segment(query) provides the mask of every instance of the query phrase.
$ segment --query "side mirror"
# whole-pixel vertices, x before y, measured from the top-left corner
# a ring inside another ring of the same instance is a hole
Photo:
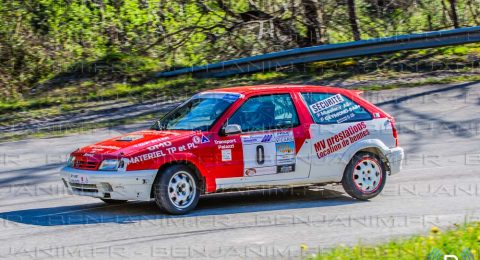
[[[230,124],[232,125],[227,125],[224,130],[225,135],[237,134],[242,132],[241,127],[240,125],[236,124]]]

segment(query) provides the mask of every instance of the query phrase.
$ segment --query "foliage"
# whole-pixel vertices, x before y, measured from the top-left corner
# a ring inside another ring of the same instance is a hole
[[[314,259],[411,259],[443,259],[443,255],[455,255],[460,259],[479,259],[480,255],[480,223],[473,223],[455,229],[442,232],[436,227],[432,227],[429,235],[425,236],[416,236],[409,239],[394,241],[381,245],[376,246],[358,245],[351,248],[347,247],[338,247],[327,253],[318,255]]]
[[[142,80],[148,73],[172,67],[182,67],[292,48],[353,40],[355,32],[363,39],[405,33],[452,28],[456,24],[463,26],[480,25],[480,7],[478,1],[464,0],[381,1],[371,0],[318,0],[242,0],[234,1],[212,0],[187,0],[181,1],[157,0],[0,0],[0,98],[4,101],[19,101],[41,94],[46,87],[65,85],[63,80],[75,77],[89,77],[96,76],[122,82]],[[106,67],[115,67],[114,73],[100,71]],[[357,24],[355,31],[351,23]]]

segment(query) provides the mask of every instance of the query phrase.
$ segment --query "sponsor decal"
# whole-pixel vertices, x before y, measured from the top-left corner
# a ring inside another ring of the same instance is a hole
[[[86,153],[82,155],[85,157],[94,157],[94,154],[90,153]]]
[[[287,172],[295,170],[296,154],[293,131],[281,131],[265,134],[261,134],[245,136],[241,136],[244,162],[244,176],[254,176]],[[252,171],[254,169],[254,174]]]
[[[274,134],[275,140],[273,141],[278,143],[281,142],[287,142],[294,141],[293,131],[281,131],[279,132],[275,132]]]
[[[132,141],[137,140],[143,138],[143,135],[128,135],[126,136],[121,137],[117,139],[115,140],[117,141]]]
[[[168,147],[172,145],[172,142],[170,141],[166,141],[158,144],[152,145],[154,146],[147,147],[147,150],[152,151],[157,150],[161,148]]]
[[[262,138],[261,142],[268,142],[272,141],[273,137],[273,136],[272,134],[268,134],[266,135]]]
[[[275,132],[270,134],[266,134],[246,135],[241,137],[242,143],[245,144],[268,143],[271,142],[279,143],[277,142],[284,142],[293,141],[294,139],[293,132],[291,131],[278,131],[280,132]]]
[[[277,173],[277,167],[275,166],[269,166],[269,167],[251,168],[246,169],[244,173],[244,175],[249,177],[265,175],[273,174]]]
[[[326,121],[337,120],[337,123],[340,123],[354,117],[355,115],[353,111],[359,108],[360,108],[360,106],[356,104],[352,106],[353,103],[348,102],[350,103],[345,103],[344,106],[338,106],[329,110],[320,112],[318,116],[319,116],[321,121]]]
[[[70,181],[71,183],[82,184],[88,184],[89,182],[88,177],[83,175],[77,174],[71,174],[70,177]]]
[[[322,111],[329,108],[341,103],[345,101],[344,100],[343,98],[340,94],[336,94],[336,95],[330,97],[319,101],[311,105],[310,106],[310,107],[313,112],[313,113],[317,114]]]
[[[178,151],[179,152],[181,152],[193,149],[199,147],[194,143],[187,143],[186,145],[182,145],[177,147],[174,147],[166,148],[166,151],[169,153],[167,154],[172,154]]]
[[[159,150],[159,151],[152,152],[141,155],[134,157],[130,158],[129,160],[131,164],[135,164],[137,163],[146,161],[158,158],[165,156],[165,154],[163,150]]]
[[[245,176],[254,176],[256,174],[256,170],[253,168],[248,168],[250,169],[246,169],[245,172]]]
[[[360,122],[330,137],[321,140],[315,143],[314,146],[317,156],[319,159],[340,150],[349,145],[361,139],[370,134],[365,123],[366,122]]]
[[[198,147],[195,143],[191,142],[184,145],[177,146],[173,147],[167,147],[163,150],[159,150],[152,152],[132,157],[128,159],[131,164],[134,164],[166,156],[166,154],[172,154],[177,152],[181,152],[193,149]]]
[[[96,145],[92,145],[89,147],[96,149],[105,149],[118,150],[122,148],[115,146]]]
[[[245,144],[252,144],[261,143],[266,137],[266,135],[264,134],[259,134],[255,135],[251,135],[241,136],[242,143]]]
[[[146,131],[141,131],[138,133],[142,133],[146,135],[150,135],[165,136],[165,132],[164,131],[148,130],[144,130]],[[183,135],[180,133],[172,132],[168,131],[168,135],[171,136],[178,136]]]
[[[342,123],[351,119],[355,117],[355,111],[362,107],[350,100],[344,98],[340,93],[335,95],[319,101],[309,106],[314,115],[318,118],[320,122],[338,123]]]
[[[291,164],[287,165],[283,165],[277,166],[277,173],[284,173],[291,172],[295,171],[295,164]]]
[[[232,149],[236,146],[233,144],[229,144],[231,145],[218,145],[218,149]]]
[[[207,143],[211,141],[206,137],[207,136],[202,135],[201,140],[202,145],[203,143]]]
[[[355,114],[353,113],[351,113],[347,115],[342,117],[343,118],[338,119],[337,122],[338,123],[342,123],[352,118],[354,118]]]
[[[277,155],[277,165],[283,165],[290,164],[294,164],[296,161],[295,155]]]
[[[287,142],[285,143],[277,143],[276,146],[276,155],[277,165],[284,165],[295,164],[296,160],[295,151],[295,146],[294,142]],[[283,171],[277,171],[280,172],[285,172]]]
[[[276,149],[277,155],[294,154],[295,152],[295,147],[294,142],[287,142],[283,143],[276,143]]]
[[[322,122],[328,122],[332,123],[334,122],[338,123],[342,123],[350,119],[355,117],[354,111],[362,107],[360,105],[356,104],[352,101],[347,100],[339,94],[330,97],[322,100],[314,104],[310,105],[310,107],[316,117]]]
[[[150,145],[164,141],[168,140],[169,139],[171,138],[169,137],[163,137],[161,138],[155,139],[133,145],[133,147],[135,147],[136,148],[145,146]]]
[[[228,139],[224,140],[214,140],[214,143],[218,145],[223,144],[232,144],[236,143],[236,139]]]
[[[214,142],[217,146],[218,149],[233,149],[235,147],[236,139],[229,139],[225,140],[214,140]]]
[[[201,143],[201,137],[199,136],[193,136],[192,141],[194,142],[192,143],[199,144]]]
[[[225,150],[221,150],[222,160],[223,161],[232,161],[232,150],[230,149],[223,149]]]
[[[192,139],[193,143],[197,144],[201,144],[210,142],[209,138],[205,137],[207,136],[201,135],[203,136],[196,136],[198,135],[192,137]]]
[[[222,98],[225,100],[232,101],[236,101],[240,96],[240,94],[225,94]]]

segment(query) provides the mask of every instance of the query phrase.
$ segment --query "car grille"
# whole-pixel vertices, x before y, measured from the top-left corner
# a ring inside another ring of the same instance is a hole
[[[84,160],[80,159],[76,159],[74,163],[74,168],[79,169],[92,170],[96,170],[99,166],[99,162],[93,161]]]
[[[69,183],[73,190],[77,191],[86,192],[98,192],[98,190],[96,184],[80,184],[69,182]]]

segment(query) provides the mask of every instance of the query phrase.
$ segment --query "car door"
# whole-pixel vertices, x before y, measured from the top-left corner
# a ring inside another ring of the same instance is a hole
[[[314,122],[310,127],[312,154],[311,179],[320,182],[340,181],[347,162],[343,158],[344,154],[352,144],[373,135],[378,129],[373,120],[373,115],[353,100],[345,95],[334,93],[300,93],[311,115]]]
[[[249,97],[227,120],[224,125],[239,125],[242,133],[224,136],[217,142],[228,142],[225,140],[234,140],[235,146],[231,152],[233,156],[229,163],[233,166],[229,168],[234,171],[238,178],[231,178],[217,179],[217,185],[224,187],[237,187],[263,185],[274,185],[280,183],[293,183],[308,178],[310,166],[309,158],[310,147],[303,144],[306,138],[306,130],[301,126],[297,111],[290,93],[259,95]]]

